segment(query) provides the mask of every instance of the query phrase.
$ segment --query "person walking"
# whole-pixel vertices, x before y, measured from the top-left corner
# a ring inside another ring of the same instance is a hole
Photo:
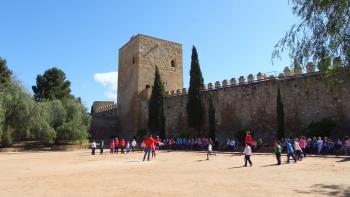
[[[294,154],[293,146],[292,146],[290,141],[288,138],[287,143],[287,163],[289,163],[290,159],[291,156],[294,160],[296,164],[297,161]]]
[[[126,143],[124,137],[122,137],[120,144],[121,153],[124,154],[124,150]]]
[[[104,148],[104,140],[102,140],[100,144],[100,154],[103,154]]]
[[[252,154],[252,150],[249,144],[247,142],[246,144],[243,152],[244,156],[245,163],[244,167],[247,167],[247,162],[249,162],[250,166],[250,168],[253,164],[250,158]]]
[[[209,160],[209,156],[211,155],[215,155],[216,157],[216,153],[214,152],[213,151],[213,143],[211,139],[209,139],[208,145],[207,160]]]
[[[299,144],[299,142],[297,138],[294,140],[294,147],[296,158],[297,160],[301,161],[302,159],[302,150]]]
[[[282,143],[278,141],[276,141],[275,144],[274,152],[276,157],[277,163],[277,165],[281,165],[281,158],[282,148],[280,144]]]
[[[114,143],[114,153],[118,154],[119,150],[118,151],[119,147],[119,139],[117,138],[115,138]]]
[[[132,152],[134,152],[136,148],[137,144],[136,139],[133,139],[133,140],[131,144]]]
[[[152,134],[148,134],[150,135],[143,141],[145,145],[144,154],[143,161],[145,161],[147,155],[147,160],[150,161],[150,156],[152,145],[155,143],[159,143],[159,144],[161,143],[152,138]]]
[[[92,154],[93,155],[95,155],[96,145],[95,139],[91,144]]]
[[[113,154],[115,148],[115,144],[113,139],[112,139],[109,145],[110,150],[110,154]]]

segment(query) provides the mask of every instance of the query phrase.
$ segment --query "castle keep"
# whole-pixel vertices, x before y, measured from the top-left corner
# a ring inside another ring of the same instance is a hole
[[[275,136],[277,128],[277,92],[279,88],[284,107],[286,135],[299,135],[307,128],[309,124],[327,118],[332,119],[336,124],[336,128],[332,131],[332,135],[342,135],[350,131],[350,72],[349,67],[340,68],[335,74],[334,79],[336,85],[333,89],[329,88],[329,80],[323,72],[317,72],[307,65],[306,73],[290,71],[288,67],[278,76],[267,76],[261,72],[256,75],[250,75],[246,78],[242,76],[237,79],[234,78],[220,82],[210,83],[205,87],[204,95],[205,107],[208,107],[208,97],[210,93],[214,98],[216,114],[216,133],[219,138],[233,137],[238,130],[252,129],[256,136],[270,138]],[[187,98],[187,92],[183,85],[182,45],[180,44],[139,34],[133,37],[123,46],[119,50],[118,83],[118,105],[99,106],[93,116],[91,129],[92,137],[99,138],[106,138],[112,135],[117,136],[133,137],[139,129],[147,128],[148,103],[154,78],[155,66],[158,66],[166,91],[165,105],[166,131],[167,136],[189,135],[192,130],[188,127],[186,110]],[[208,132],[207,121],[203,127],[204,133]]]

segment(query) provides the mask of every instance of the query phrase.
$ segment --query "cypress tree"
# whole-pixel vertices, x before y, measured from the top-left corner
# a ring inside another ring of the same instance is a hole
[[[208,114],[209,130],[209,138],[212,138],[210,139],[215,140],[216,136],[215,132],[216,132],[215,111],[215,109],[213,101],[212,95],[210,95],[209,100]]]
[[[195,130],[198,134],[199,137],[201,135],[200,130],[201,130],[204,123],[204,119],[205,115],[202,97],[202,94],[204,86],[204,82],[200,68],[197,51],[195,47],[193,45],[192,52],[191,61],[190,80],[190,84],[188,94],[188,101],[186,109],[187,109],[188,121],[189,126]]]
[[[277,138],[280,139],[284,137],[285,126],[284,117],[284,108],[282,100],[280,91],[280,87],[278,85],[277,100]]]
[[[154,133],[159,134],[161,138],[165,138],[165,125],[164,106],[165,90],[161,79],[158,67],[156,67],[155,70],[155,74],[153,87],[151,97],[149,102],[148,121],[148,126],[151,132]]]

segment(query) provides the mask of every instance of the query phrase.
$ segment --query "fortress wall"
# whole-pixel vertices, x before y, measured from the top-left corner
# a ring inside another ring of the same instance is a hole
[[[219,138],[233,137],[236,131],[250,129],[254,131],[256,137],[274,138],[277,127],[277,90],[279,85],[284,106],[286,134],[288,136],[300,135],[312,121],[318,121],[324,118],[331,118],[337,123],[337,128],[333,132],[334,135],[343,135],[350,132],[350,73],[349,68],[342,68],[336,75],[335,79],[339,84],[333,89],[327,88],[328,80],[324,73],[319,72],[290,76],[286,71],[284,76],[280,75],[279,78],[260,78],[260,81],[255,81],[250,75],[247,82],[243,82],[243,77],[240,77],[240,84],[231,79],[232,85],[227,82],[227,80],[213,84],[208,84],[208,89],[204,94],[205,106],[207,109],[208,103],[208,96],[210,92],[213,95],[216,112],[216,119],[217,125],[216,133]],[[188,128],[186,111],[187,95],[181,90],[167,92],[165,111],[167,134],[171,136],[183,135],[192,131]],[[203,130],[206,134],[208,131],[208,126],[206,122]]]

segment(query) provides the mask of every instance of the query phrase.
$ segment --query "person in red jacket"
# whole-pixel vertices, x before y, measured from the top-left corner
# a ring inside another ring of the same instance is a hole
[[[245,144],[252,145],[253,139],[251,135],[250,136],[250,131],[247,131],[246,133],[245,140]]]
[[[151,149],[154,144],[154,143],[161,144],[161,143],[152,138],[152,134],[149,134],[149,138],[148,136],[144,141],[144,142],[146,146],[144,152],[145,152],[144,155],[143,160],[144,162],[147,154],[148,156],[148,161],[150,161],[150,155]]]
[[[114,140],[112,139],[110,144],[109,145],[110,150],[110,154],[114,154],[113,153],[115,147]]]
[[[125,140],[123,136],[120,143],[120,145],[121,153],[124,154],[125,142]]]

